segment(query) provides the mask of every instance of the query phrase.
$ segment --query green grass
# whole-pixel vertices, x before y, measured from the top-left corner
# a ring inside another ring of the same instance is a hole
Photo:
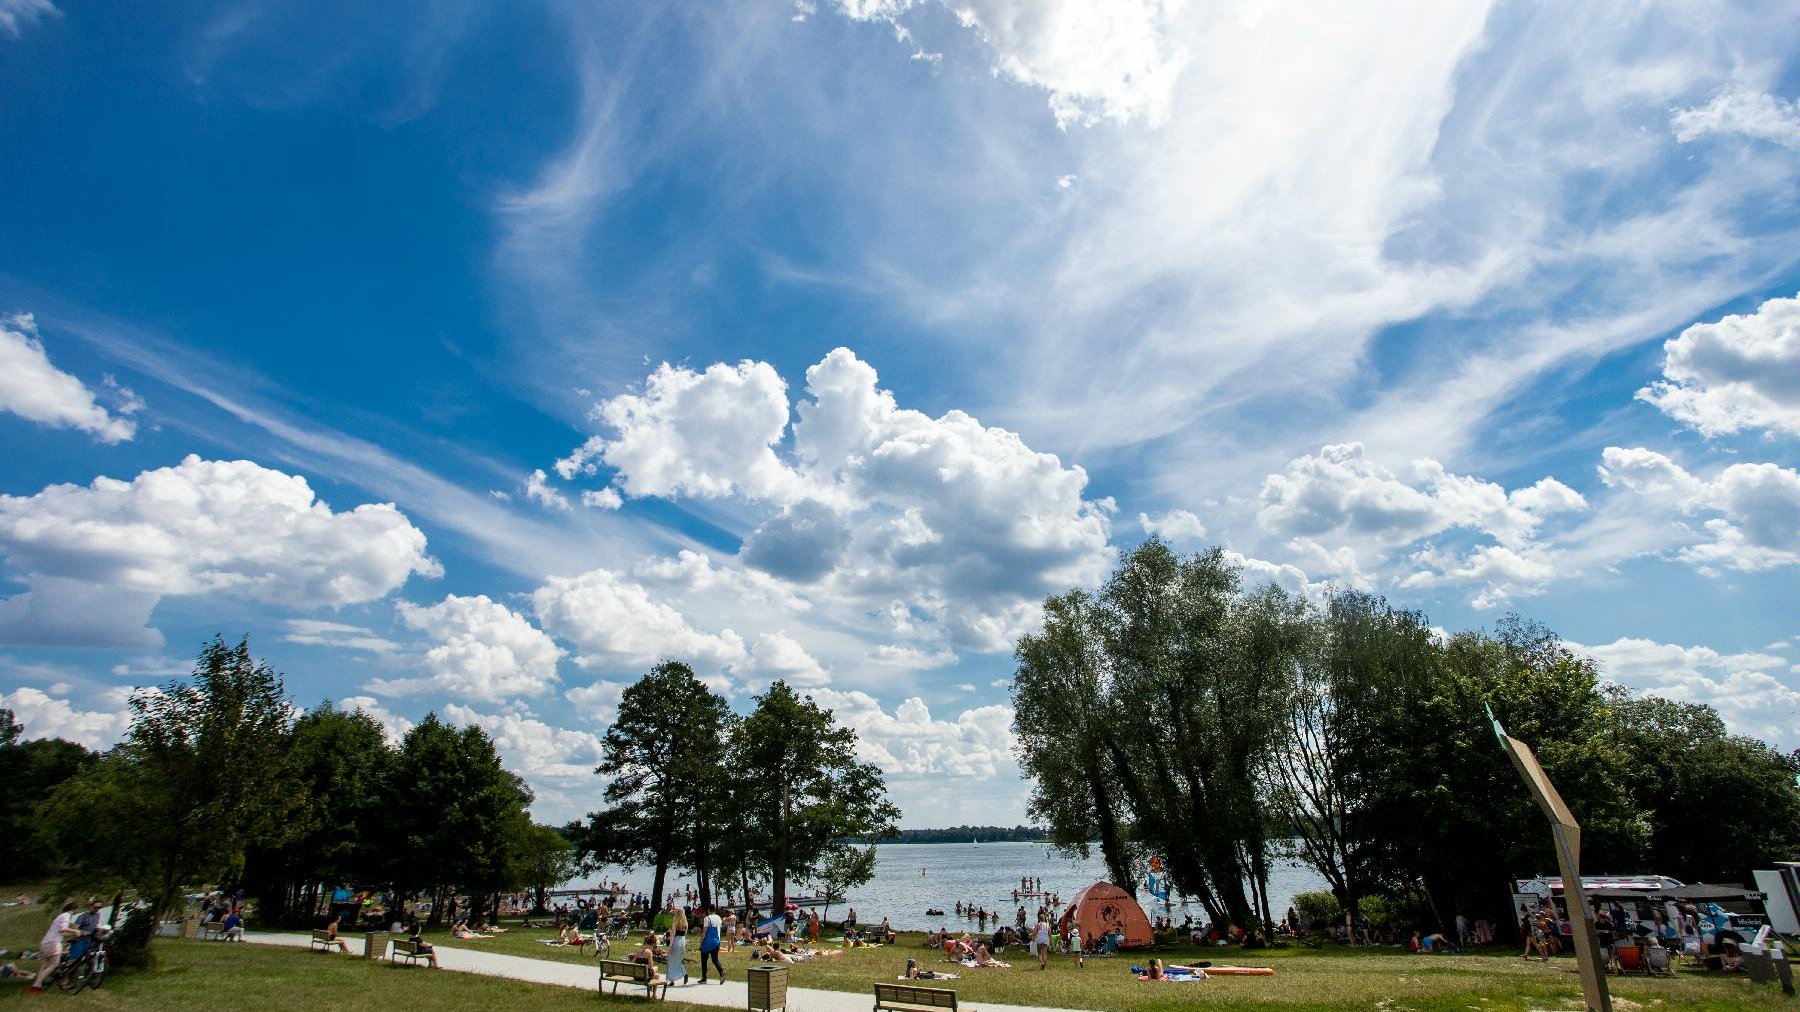
[[[1021,951],[1008,952],[1012,970],[962,970],[933,956],[914,935],[903,935],[899,946],[855,950],[791,967],[792,985],[869,993],[872,982],[894,980],[909,956],[930,969],[951,969],[964,977],[944,984],[958,991],[965,1009],[992,1002],[1137,1012],[1216,1007],[1281,1012],[1362,1008],[1382,1012],[1514,1012],[1577,1009],[1578,982],[1569,959],[1544,965],[1519,959],[1514,949],[1458,956],[1415,956],[1391,950],[1287,949],[1259,952],[1182,949],[1161,954],[1170,962],[1192,957],[1277,968],[1275,977],[1220,979],[1185,985],[1140,983],[1126,969],[1142,955],[1091,960],[1078,972],[1067,959],[1053,960],[1050,972],[1039,972]],[[22,984],[0,984],[0,1008],[27,1007],[26,1001],[70,1003],[72,1007],[159,1010],[252,1006],[259,1012],[314,1012],[327,1008],[403,1008],[415,1012],[499,1012],[513,1009],[622,1008],[643,1002],[637,998],[599,998],[592,992],[352,959],[328,958],[304,950],[158,939],[156,970],[118,976],[97,994],[28,996]],[[1687,970],[1670,979],[1611,978],[1612,994],[1649,1010],[1792,1009],[1776,987],[1752,985],[1744,976],[1714,977]],[[438,939],[446,948],[470,948],[590,965],[595,959],[536,943],[551,932],[516,929],[501,938],[467,943]],[[0,907],[0,947],[32,947],[50,918],[47,909]],[[748,960],[742,951],[725,955],[728,977],[741,980]],[[661,1008],[677,1012],[700,1012],[675,990]]]
[[[791,966],[792,986],[869,993],[873,982],[895,980],[910,956],[924,967],[961,973],[961,979],[940,985],[956,989],[964,1002],[989,1002],[1128,1012],[1215,1007],[1279,1010],[1283,1012],[1354,1008],[1388,1010],[1495,1010],[1559,1009],[1580,996],[1574,962],[1565,958],[1545,964],[1520,959],[1516,949],[1498,947],[1486,953],[1451,956],[1412,955],[1395,949],[1291,948],[1251,952],[1183,946],[1157,954],[1170,963],[1202,958],[1219,964],[1266,965],[1277,969],[1274,977],[1217,978],[1194,984],[1153,984],[1134,980],[1127,967],[1147,961],[1147,953],[1089,960],[1080,971],[1066,958],[1052,959],[1050,971],[1040,971],[1021,948],[1000,957],[1014,965],[1011,970],[967,970],[922,947],[922,935],[902,934],[897,946],[846,950],[843,954]],[[1662,1010],[1793,1008],[1774,986],[1755,986],[1744,975],[1716,976],[1685,970],[1670,978],[1608,978],[1613,996]],[[591,964],[596,957],[538,943],[554,931],[515,928],[497,939],[442,942],[448,947],[475,948],[521,956]],[[744,950],[722,954],[729,978],[740,980],[750,962]],[[635,946],[623,939],[615,941],[614,954],[621,956]],[[688,962],[691,973],[698,974],[698,954],[690,944]]]

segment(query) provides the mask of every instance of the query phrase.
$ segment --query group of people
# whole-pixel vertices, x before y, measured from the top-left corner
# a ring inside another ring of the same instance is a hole
[[[926,935],[925,943],[927,947],[941,950],[946,957],[970,967],[983,968],[1010,968],[1011,964],[1000,961],[996,956],[1010,946],[1024,946],[1041,969],[1048,969],[1048,960],[1053,953],[1071,955],[1077,966],[1085,966],[1083,945],[1078,924],[1071,917],[1066,934],[1053,930],[1047,909],[1041,909],[1035,925],[1028,928],[1003,925],[986,941],[978,940],[965,931],[959,936],[953,935],[946,926]]]
[[[40,940],[38,953],[39,969],[30,987],[31,992],[42,992],[46,980],[64,958],[66,946],[68,959],[80,959],[89,947],[97,943],[104,925],[102,914],[105,908],[99,899],[91,899],[85,909],[78,913],[79,905],[74,901],[66,902]]]

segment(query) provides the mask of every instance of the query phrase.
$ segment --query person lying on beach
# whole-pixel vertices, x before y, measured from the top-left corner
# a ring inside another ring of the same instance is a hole
[[[973,955],[969,958],[962,961],[962,965],[979,968],[1011,968],[1011,964],[995,959],[984,944],[978,944]]]

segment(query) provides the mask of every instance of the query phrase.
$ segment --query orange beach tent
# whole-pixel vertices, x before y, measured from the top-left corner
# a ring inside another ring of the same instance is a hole
[[[1145,947],[1154,944],[1150,922],[1132,894],[1108,882],[1097,882],[1076,893],[1059,922],[1059,931],[1067,932],[1072,918],[1078,923],[1084,943],[1089,943],[1115,931],[1124,934],[1123,948]]]

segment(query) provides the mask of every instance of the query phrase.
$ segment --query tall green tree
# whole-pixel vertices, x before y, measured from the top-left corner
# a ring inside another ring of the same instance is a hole
[[[609,779],[604,796],[610,807],[593,815],[588,845],[601,859],[629,866],[648,862],[653,868],[652,902],[661,905],[668,869],[677,863],[697,863],[711,871],[710,857],[698,859],[696,848],[711,848],[709,843],[696,837],[708,828],[706,817],[716,811],[716,792],[722,790],[724,749],[732,718],[725,700],[700,681],[686,664],[664,661],[623,691],[615,720],[603,738],[602,759],[595,772]]]
[[[264,916],[281,917],[289,912],[308,917],[318,908],[321,885],[380,882],[384,859],[377,834],[370,831],[384,820],[384,785],[395,756],[378,721],[359,709],[339,710],[328,700],[298,718],[293,729],[287,758],[298,784],[302,802],[291,818],[291,835],[279,845],[254,849],[246,856],[247,887],[261,898]]]
[[[783,909],[790,880],[812,880],[842,840],[890,832],[900,813],[888,800],[880,768],[855,759],[856,731],[835,722],[831,712],[777,680],[756,699],[756,706],[740,726],[739,743],[733,754],[741,755],[756,784],[744,807],[744,844],[769,871],[774,910]]]
[[[1028,806],[1030,817],[1047,828],[1052,842],[1061,850],[1087,859],[1092,841],[1097,841],[1111,881],[1122,888],[1133,888],[1133,858],[1125,800],[1116,788],[1120,775],[1113,765],[1117,751],[1110,746],[1112,714],[1108,698],[1107,667],[1099,627],[1098,604],[1084,591],[1074,590],[1045,601],[1042,631],[1021,636],[1016,645],[1012,693],[1017,759],[1032,785]]]
[[[463,890],[478,898],[498,890],[506,879],[508,845],[515,821],[533,798],[523,781],[505,769],[490,737],[478,726],[456,728],[430,713],[405,734],[384,785],[382,806],[388,842],[384,852],[388,877],[404,895],[424,893],[432,899],[431,922],[441,922],[450,898]]]
[[[1396,814],[1382,803],[1393,772],[1416,744],[1403,737],[1411,722],[1410,713],[1437,693],[1441,653],[1422,614],[1392,608],[1382,599],[1353,590],[1334,594],[1322,613],[1306,609],[1306,638],[1296,651],[1300,660],[1276,759],[1269,767],[1276,818],[1293,832],[1298,856],[1324,877],[1340,910],[1355,914],[1363,897],[1411,886],[1408,850],[1397,846],[1390,818]]]
[[[203,648],[190,681],[170,682],[159,691],[138,693],[131,701],[132,723],[124,741],[91,769],[61,786],[46,804],[46,816],[61,850],[82,856],[89,874],[118,877],[153,899],[158,914],[177,910],[185,886],[231,879],[241,873],[247,848],[288,840],[302,796],[287,757],[292,716],[280,674],[252,656],[247,638],[233,647],[217,637]]]
[[[0,708],[0,784],[4,784],[9,802],[0,808],[0,867],[18,879],[34,877],[56,870],[48,858],[53,852],[42,833],[35,809],[60,784],[88,768],[95,761],[92,753],[80,744],[60,739],[23,739],[24,727],[10,710]]]

